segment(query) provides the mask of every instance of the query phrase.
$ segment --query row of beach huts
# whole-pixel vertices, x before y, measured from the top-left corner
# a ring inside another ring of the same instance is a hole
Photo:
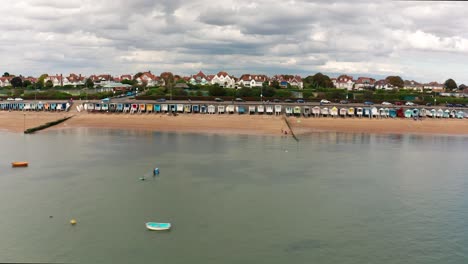
[[[339,108],[335,106],[327,107],[268,105],[261,104],[257,105],[220,105],[205,104],[201,105],[197,104],[165,104],[121,103],[86,103],[82,104],[78,104],[76,108],[79,112],[85,111],[90,112],[117,112],[134,114],[137,113],[191,113],[214,114],[251,114],[280,115],[314,117],[357,117],[380,118],[394,118],[398,117],[405,118],[427,117],[440,118],[457,118],[459,119],[468,118],[468,114],[464,110],[448,109],[403,108],[371,107],[357,107]]]
[[[0,103],[0,110],[5,110],[12,111],[10,110],[29,111],[68,111],[72,105],[68,102],[54,103],[46,103],[40,102],[36,103],[12,102],[7,102],[3,103]]]

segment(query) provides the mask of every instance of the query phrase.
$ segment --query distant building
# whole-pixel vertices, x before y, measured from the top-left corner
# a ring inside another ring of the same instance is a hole
[[[424,88],[424,86],[420,83],[417,82],[413,80],[409,81],[410,80],[405,80],[404,83],[404,89],[409,90],[419,91],[422,92]]]
[[[276,81],[278,82],[280,87],[283,88],[287,88],[289,84],[289,86],[301,89],[303,89],[303,81],[301,77],[297,75],[296,76],[284,75],[276,75],[269,81]]]
[[[245,74],[241,76],[238,81],[237,84],[238,87],[251,87],[249,88],[258,87],[262,87],[264,82],[268,82],[269,80],[269,78],[265,75],[257,75],[249,74]]]
[[[354,81],[352,76],[344,75],[342,75],[335,79],[332,79],[333,83],[334,84],[336,88],[341,89],[353,90],[354,85],[355,81]]]
[[[211,84],[217,84],[221,87],[228,88],[235,88],[235,83],[236,85],[235,79],[234,77],[223,71],[222,71],[217,74],[213,76],[211,80]]]
[[[424,84],[423,87],[424,90],[428,90],[432,92],[444,92],[445,90],[444,85],[437,82],[429,82],[431,83]]]
[[[372,78],[366,77],[359,77],[356,81],[354,85],[354,90],[360,90],[358,91],[372,89],[375,87],[376,80]]]
[[[190,81],[189,79],[190,84],[195,85],[205,85],[209,84],[208,78],[202,71],[198,71],[200,72],[196,74],[191,76]]]

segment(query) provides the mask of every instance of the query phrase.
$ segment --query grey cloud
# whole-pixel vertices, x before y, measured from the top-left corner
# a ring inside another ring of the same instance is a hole
[[[184,1],[180,0],[97,0],[24,0],[8,6],[0,6],[2,30],[0,34],[0,54],[7,70],[27,74],[39,74],[46,70],[53,72],[73,71],[88,74],[95,72],[127,73],[150,68],[157,70],[179,70],[178,74],[189,74],[200,68],[215,72],[219,69],[234,73],[256,72],[261,73],[313,73],[324,69],[320,66],[351,69],[364,65],[377,73],[381,68],[404,69],[415,76],[420,70],[424,78],[438,81],[453,72],[457,81],[466,83],[466,65],[450,63],[457,58],[468,57],[468,5],[464,3],[436,3],[393,1],[320,1],[298,0],[285,1],[275,0],[221,0],[216,2],[205,0]],[[422,41],[427,41],[431,45],[423,45]]]

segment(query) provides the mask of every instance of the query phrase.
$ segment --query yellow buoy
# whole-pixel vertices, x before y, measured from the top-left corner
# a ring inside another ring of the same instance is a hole
[[[74,225],[78,222],[74,219],[72,219],[71,221],[70,219],[70,224],[73,225]]]

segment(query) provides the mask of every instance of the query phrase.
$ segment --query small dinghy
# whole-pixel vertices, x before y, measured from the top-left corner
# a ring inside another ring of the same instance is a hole
[[[163,223],[151,222],[147,222],[145,225],[148,230],[156,231],[169,230],[171,228],[171,224],[169,223]]]
[[[12,162],[12,167],[26,167],[28,166],[28,162],[22,161],[24,162]]]

